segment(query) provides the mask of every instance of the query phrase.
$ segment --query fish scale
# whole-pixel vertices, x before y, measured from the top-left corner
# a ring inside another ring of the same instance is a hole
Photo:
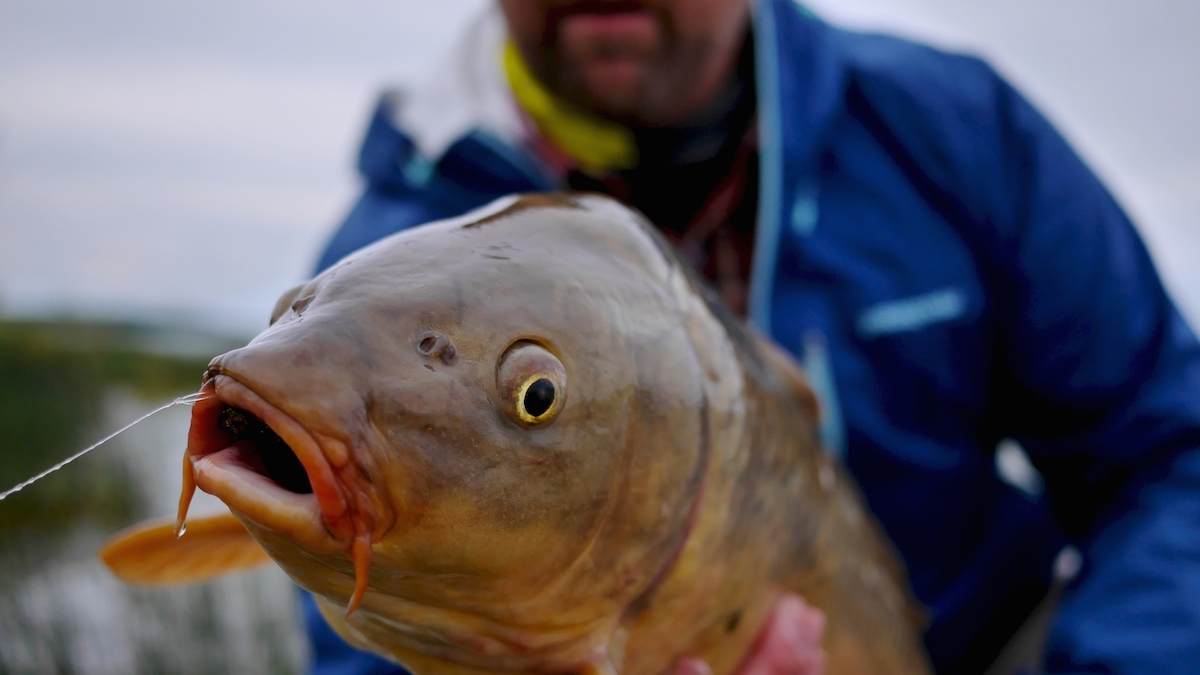
[[[653,675],[688,656],[701,657],[718,673],[731,673],[752,645],[774,604],[784,593],[796,592],[825,614],[826,673],[930,673],[920,642],[921,614],[907,589],[903,568],[844,468],[819,448],[817,401],[794,360],[734,317],[639,215],[602,196],[561,194],[513,196],[461,217],[395,234],[350,256],[279,301],[271,326],[247,346],[213,359],[204,389],[214,400],[195,409],[185,464],[199,487],[223,500],[246,528],[245,545],[261,548],[316,600],[329,624],[349,642],[422,673],[475,674],[503,672]],[[263,422],[293,451],[313,486],[310,495],[289,490],[290,481],[256,455],[261,449],[221,427],[219,406],[233,407]],[[177,583],[203,549],[184,538],[118,537],[108,549],[176,563],[164,579]],[[132,579],[153,581],[143,567]]]

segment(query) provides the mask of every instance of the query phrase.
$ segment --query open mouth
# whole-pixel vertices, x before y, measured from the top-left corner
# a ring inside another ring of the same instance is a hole
[[[219,427],[234,438],[228,448],[235,454],[230,460],[270,480],[283,489],[296,494],[313,494],[313,488],[302,463],[288,445],[268,426],[250,412],[230,406],[224,406],[220,412],[218,420]]]
[[[232,510],[270,530],[282,533],[308,549],[320,552],[344,550],[355,534],[343,488],[316,440],[304,426],[233,378],[218,373],[204,387],[211,395],[196,402],[189,431],[187,455],[195,485],[225,502]],[[181,517],[190,498],[186,488],[181,503]]]
[[[348,602],[348,613],[355,611],[368,585],[373,531],[379,516],[351,467],[334,468],[312,433],[302,424],[229,375],[217,373],[208,380],[201,391],[211,395],[199,398],[193,410],[185,462],[185,485],[180,501],[179,528],[181,532],[192,490],[197,487],[221,499],[234,512],[272,532],[279,534],[315,553],[346,553],[352,560],[356,585]]]

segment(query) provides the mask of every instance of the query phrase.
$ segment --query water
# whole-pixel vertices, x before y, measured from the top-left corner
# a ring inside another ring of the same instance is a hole
[[[193,403],[205,397],[201,392],[180,397],[145,414],[98,441],[60,462],[5,491],[0,494],[0,501],[14,494],[70,464],[155,414],[177,405]]]
[[[98,549],[115,531],[80,519],[60,532],[23,531],[5,538],[0,557],[0,673],[86,673],[90,675],[141,673],[292,673],[301,670],[305,648],[296,617],[293,586],[279,570],[272,566],[206,584],[174,588],[132,588],[113,578],[95,556]],[[170,516],[179,490],[178,465],[189,419],[182,408],[180,413],[150,419],[72,472],[125,472],[141,497],[136,519]],[[145,409],[145,403],[127,392],[115,390],[107,394],[101,419],[110,426]],[[198,510],[213,510],[220,505],[198,502]]]
[[[57,673],[86,675],[253,673],[294,673],[302,671],[307,649],[299,624],[294,585],[272,564],[209,583],[169,588],[134,588],[114,578],[96,557],[101,544],[123,527],[145,520],[173,517],[180,487],[180,466],[191,408],[174,402],[95,451],[0,502],[0,675]],[[47,361],[29,373],[32,351],[13,357],[0,333],[0,485],[9,485],[138,417],[155,404],[196,388],[203,365],[187,364],[184,384],[162,384],[169,364],[154,364],[149,373],[90,367],[91,361],[67,358],[69,369]],[[197,495],[196,514],[225,508],[208,495]],[[130,363],[145,364],[140,355]]]

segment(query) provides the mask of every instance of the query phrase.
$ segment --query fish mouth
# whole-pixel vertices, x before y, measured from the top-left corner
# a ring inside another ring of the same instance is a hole
[[[223,500],[233,511],[266,528],[283,533],[311,551],[325,553],[345,549],[355,532],[347,517],[349,505],[333,469],[315,438],[305,427],[228,374],[218,374],[210,378],[202,391],[211,394],[197,402],[193,411],[186,456],[197,487]],[[186,512],[186,504],[181,504],[181,512]]]
[[[184,465],[184,484],[179,507],[177,534],[183,534],[187,509],[196,486],[222,500],[233,512],[269,530],[280,533],[313,553],[343,553],[352,561],[355,583],[347,604],[347,616],[355,611],[368,589],[374,532],[382,515],[361,474],[350,461],[335,467],[315,437],[306,427],[227,373],[211,369],[193,410]]]

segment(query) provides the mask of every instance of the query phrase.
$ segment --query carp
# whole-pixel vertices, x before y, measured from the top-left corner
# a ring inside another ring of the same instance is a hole
[[[508,197],[458,218],[406,230],[367,246],[282,297],[267,329],[244,347],[214,358],[207,369],[188,433],[179,526],[195,485],[221,499],[234,514],[200,520],[178,540],[169,524],[119,535],[102,554],[114,571],[132,582],[186,582],[271,559],[314,597],[327,621],[349,642],[419,673],[663,673],[684,656],[703,657],[717,673],[731,673],[748,652],[776,599],[793,590],[825,614],[826,670],[830,674],[931,672],[920,644],[921,614],[909,594],[901,565],[847,473],[818,443],[818,403],[794,360],[732,316],[644,218],[605,196],[563,194]]]

